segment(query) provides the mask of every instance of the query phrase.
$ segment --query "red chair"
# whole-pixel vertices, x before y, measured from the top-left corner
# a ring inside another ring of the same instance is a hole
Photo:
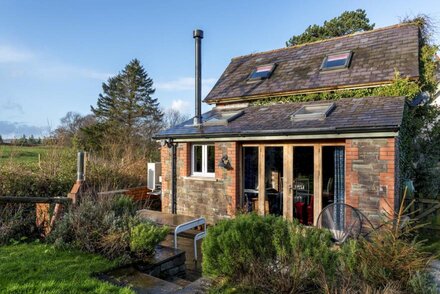
[[[300,222],[300,223],[304,224],[304,213],[305,203],[303,202],[296,202],[295,204],[294,202],[295,210],[295,216]]]
[[[311,195],[309,205],[307,205],[307,224],[309,225],[313,225],[314,217],[314,213],[313,215],[314,209],[314,197],[315,196]]]

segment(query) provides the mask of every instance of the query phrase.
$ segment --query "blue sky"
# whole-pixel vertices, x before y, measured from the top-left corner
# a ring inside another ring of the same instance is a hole
[[[424,13],[440,21],[440,0],[400,1],[259,1],[234,1],[230,0],[206,1],[111,1],[97,0],[57,1],[10,1],[0,0],[0,134],[4,137],[19,136],[23,133],[39,135],[57,126],[61,117],[71,110],[86,115],[90,110],[90,105],[95,105],[103,81],[118,72],[133,58],[139,58],[155,84],[157,97],[163,109],[172,108],[191,114],[193,110],[193,63],[194,45],[191,32],[195,28],[202,28],[205,32],[203,43],[203,68],[204,96],[208,93],[227,65],[232,57],[240,55],[283,47],[292,35],[301,33],[310,24],[320,24],[346,10],[365,9],[371,21],[378,27],[396,24],[402,16]]]

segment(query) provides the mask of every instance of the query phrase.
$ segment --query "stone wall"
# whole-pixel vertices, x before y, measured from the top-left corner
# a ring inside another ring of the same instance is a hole
[[[398,141],[394,138],[375,138],[371,139],[347,139],[345,143],[346,161],[346,174],[345,193],[346,203],[358,208],[369,217],[371,221],[378,223],[386,213],[391,214],[398,206],[399,185],[398,172]],[[192,177],[191,172],[190,143],[179,143],[177,150],[177,213],[194,216],[204,216],[209,222],[213,223],[223,218],[228,218],[236,215],[239,198],[239,170],[239,144],[235,142],[216,142],[215,147],[216,169],[215,178]],[[161,151],[162,163],[162,212],[171,212],[171,149],[163,147]],[[228,154],[233,169],[229,170],[218,167],[218,163],[224,154]]]
[[[240,168],[238,164],[239,152],[238,144],[235,142],[220,142],[215,144],[215,177],[211,178],[206,177],[195,177],[191,176],[191,143],[179,143],[177,150],[177,213],[186,215],[197,216],[202,216],[206,218],[208,222],[213,223],[221,219],[230,217],[235,215],[237,206],[239,185],[237,181]],[[161,150],[162,172],[162,212],[171,212],[171,149],[164,146]],[[218,167],[218,163],[224,154],[228,155],[232,168],[228,170]]]
[[[360,209],[372,222],[377,224],[386,215],[392,213],[398,204],[395,198],[399,192],[396,168],[398,167],[398,163],[397,140],[393,138],[378,138],[376,139],[352,139],[346,140],[346,203]]]

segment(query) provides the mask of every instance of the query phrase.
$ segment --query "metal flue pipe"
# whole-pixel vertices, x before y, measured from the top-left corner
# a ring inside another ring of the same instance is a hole
[[[201,49],[201,39],[203,39],[203,31],[199,29],[193,30],[193,37],[195,40],[195,108],[194,125],[199,125],[202,123],[201,108],[201,102],[202,80],[202,76]]]

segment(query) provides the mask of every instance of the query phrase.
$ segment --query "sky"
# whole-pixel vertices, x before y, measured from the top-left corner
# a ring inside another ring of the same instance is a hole
[[[202,46],[202,58],[203,96],[207,95],[228,64],[232,57],[284,47],[287,40],[293,35],[302,33],[310,24],[321,24],[347,10],[365,9],[371,22],[375,23],[377,28],[398,23],[400,18],[420,13],[427,14],[440,24],[440,0],[399,1],[392,0],[382,1],[333,0],[311,1],[209,0],[141,1],[79,0],[70,1],[0,0],[0,134],[4,138],[25,135],[43,136],[58,126],[61,118],[70,110],[84,115],[90,113],[90,106],[96,104],[103,82],[123,69],[130,60],[138,58],[154,82],[155,94],[164,110],[172,108],[193,116],[194,102],[194,43],[192,32],[196,27],[205,31]],[[203,109],[207,110],[211,107],[204,104]],[[440,40],[438,32],[435,39]]]

